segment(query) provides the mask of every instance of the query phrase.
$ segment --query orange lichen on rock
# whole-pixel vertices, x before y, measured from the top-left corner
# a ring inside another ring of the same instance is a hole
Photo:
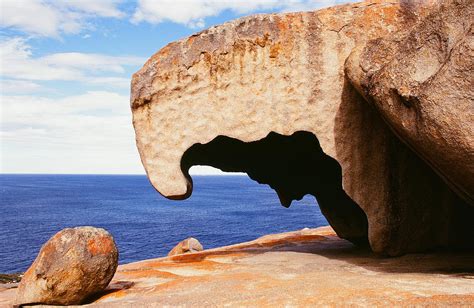
[[[95,238],[91,238],[87,243],[87,248],[90,253],[94,256],[100,254],[106,254],[115,249],[115,244],[111,238],[107,236],[102,236]]]
[[[18,291],[16,295],[15,304],[21,305],[30,304],[44,304],[63,305],[80,304],[90,296],[105,289],[112,278],[118,265],[118,252],[112,237],[105,229],[90,227],[64,228],[43,245],[36,259],[24,275],[18,287]]]

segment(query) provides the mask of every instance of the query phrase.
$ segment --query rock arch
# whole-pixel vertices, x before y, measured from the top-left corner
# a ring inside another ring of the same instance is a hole
[[[400,29],[409,29],[430,12],[430,6],[405,6],[396,2],[372,1],[362,3],[339,6],[314,12],[258,15],[244,18],[217,26],[166,46],[151,57],[141,70],[133,75],[131,105],[138,149],[151,183],[165,197],[182,200],[193,192],[189,176],[182,171],[183,154],[197,144],[210,144],[218,135],[248,143],[264,139],[271,132],[287,137],[301,130],[311,133],[318,138],[322,151],[341,167],[343,191],[365,212],[368,219],[368,240],[373,251],[383,254],[393,255],[439,247],[456,247],[469,242],[474,233],[469,217],[474,214],[430,167],[394,135],[375,108],[365,100],[346,78],[344,65],[351,51],[371,40],[385,37]],[[343,234],[348,238],[358,238],[360,234]]]
[[[260,140],[246,143],[236,139],[223,136],[219,136],[206,144],[195,144],[184,153],[181,162],[182,169],[185,175],[192,165],[205,165],[212,166],[227,172],[245,172],[251,178],[261,184],[267,184],[276,191],[282,205],[286,207],[290,207],[292,200],[300,200],[307,194],[313,195],[317,200],[322,212],[328,220],[340,237],[345,238],[357,244],[367,243],[367,217],[360,207],[346,194],[342,187],[342,177],[341,168],[337,161],[324,153],[315,135],[309,132],[299,131],[289,136],[285,136],[272,132]]]

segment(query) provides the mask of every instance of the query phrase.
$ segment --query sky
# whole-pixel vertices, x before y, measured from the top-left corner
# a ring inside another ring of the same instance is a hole
[[[138,0],[134,1],[118,0],[0,0],[0,116],[0,173],[112,174],[145,174],[136,146],[129,105],[130,81],[131,75],[141,67],[150,56],[169,43],[215,25],[240,17],[256,13],[299,11],[311,10],[351,1],[343,0],[328,1],[308,0],[264,0],[242,1],[220,0]],[[191,174],[220,174],[219,170],[209,167],[199,166],[191,168]]]

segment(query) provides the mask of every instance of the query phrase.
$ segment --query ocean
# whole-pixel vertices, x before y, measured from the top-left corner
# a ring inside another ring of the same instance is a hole
[[[300,201],[294,201],[289,209],[282,207],[275,192],[266,185],[261,185],[244,176],[193,176],[195,190],[189,199],[182,201],[167,200],[154,190],[146,176],[136,175],[12,175],[2,174],[0,178],[1,199],[0,206],[0,273],[11,273],[25,271],[36,257],[42,245],[54,234],[64,228],[88,225],[105,228],[113,235],[119,250],[121,264],[146,259],[164,256],[180,241],[188,237],[195,237],[203,244],[204,248],[212,248],[252,240],[263,235],[326,225],[327,221],[321,213],[314,197],[308,195]]]

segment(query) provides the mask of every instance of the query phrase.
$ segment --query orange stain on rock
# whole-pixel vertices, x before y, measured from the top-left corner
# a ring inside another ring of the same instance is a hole
[[[127,271],[120,273],[124,276],[131,279],[136,278],[152,278],[150,277],[159,278],[165,278],[169,279],[172,278],[176,278],[179,276],[177,275],[169,272],[157,270],[155,269],[142,269],[144,270]]]
[[[270,50],[270,58],[276,58],[279,54],[281,50],[281,46],[280,42],[274,43],[276,44],[271,45]]]
[[[348,242],[337,238],[332,228],[317,228],[264,236],[253,241],[199,252],[120,265],[110,285],[91,305],[106,305],[157,306],[222,306],[229,304],[236,306],[337,306],[342,304],[352,306],[469,306],[474,300],[474,281],[469,274],[472,270],[474,256],[446,254],[409,255],[399,258],[382,259],[366,251],[356,248]],[[11,293],[0,291],[0,304],[3,296],[11,296]],[[462,269],[462,273],[445,273],[456,268]],[[97,243],[90,245],[99,250]]]
[[[107,254],[114,249],[114,244],[110,238],[104,236],[102,237],[94,238],[89,240],[87,244],[87,248],[88,250],[93,256],[101,254]]]

